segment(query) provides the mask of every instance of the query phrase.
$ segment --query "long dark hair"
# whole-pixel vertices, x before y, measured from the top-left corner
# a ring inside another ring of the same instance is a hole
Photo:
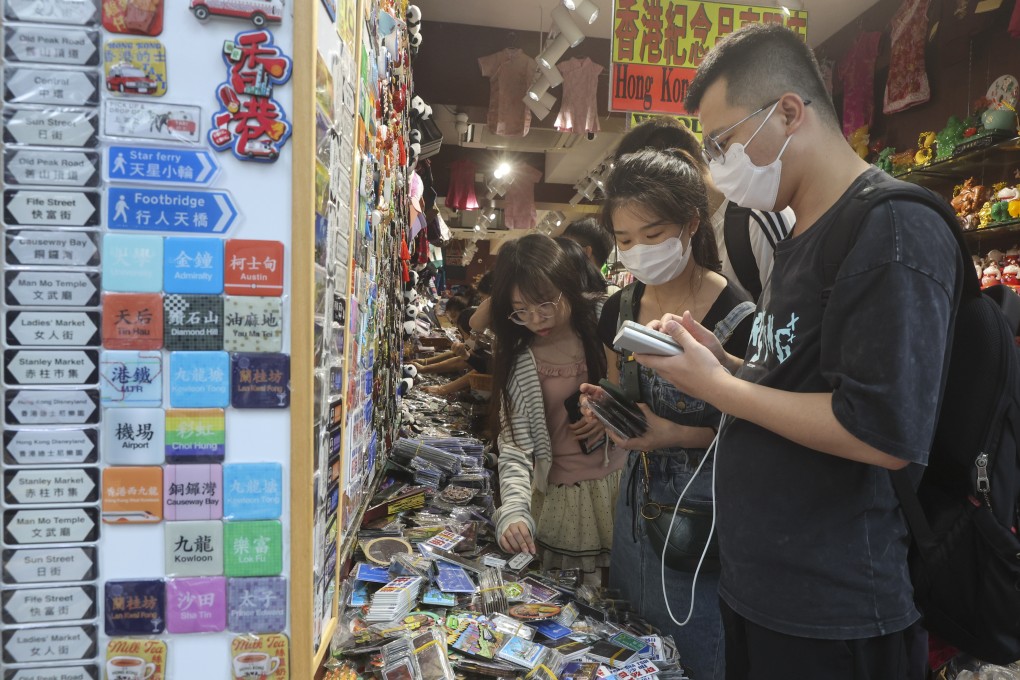
[[[491,326],[496,338],[493,360],[493,389],[499,396],[499,406],[493,405],[491,416],[493,438],[498,437],[504,418],[508,423],[511,415],[508,383],[518,356],[529,347],[535,336],[524,326],[515,323],[508,318],[514,310],[512,302],[514,288],[528,304],[533,305],[547,301],[550,292],[559,291],[571,308],[570,325],[583,344],[589,382],[596,382],[606,375],[607,362],[604,350],[598,338],[595,305],[580,286],[576,269],[561,247],[550,237],[539,234],[530,234],[517,240],[505,243],[500,249],[494,271],[491,304]]]
[[[601,272],[590,260],[581,244],[569,237],[561,236],[553,238],[575,267],[581,288],[584,293],[599,295],[606,293],[608,285]]]
[[[691,239],[692,259],[702,268],[719,273],[722,267],[708,209],[707,193],[698,165],[687,152],[677,149],[660,150],[646,149],[619,157],[605,185],[606,198],[603,203],[600,216],[603,226],[610,234],[614,233],[612,215],[620,207],[633,206],[659,218],[682,224],[686,224],[699,217],[699,227]]]

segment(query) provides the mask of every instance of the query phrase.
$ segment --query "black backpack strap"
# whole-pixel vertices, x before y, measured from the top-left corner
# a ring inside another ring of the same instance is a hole
[[[728,258],[741,286],[751,294],[754,300],[758,300],[762,292],[759,268],[751,245],[749,221],[752,215],[751,210],[729,202],[726,208],[724,220],[724,241],[726,246]]]
[[[627,398],[636,403],[640,401],[640,367],[631,354],[623,357],[621,371],[621,388]],[[637,306],[636,302],[638,282],[634,282],[624,288],[621,294],[618,328],[624,321],[636,321]]]

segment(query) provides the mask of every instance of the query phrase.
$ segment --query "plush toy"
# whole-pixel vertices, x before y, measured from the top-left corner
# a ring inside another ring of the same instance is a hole
[[[418,376],[418,370],[414,365],[410,364],[406,364],[402,366],[402,374],[404,378],[410,378],[412,379]]]
[[[868,146],[870,139],[868,125],[863,125],[852,132],[848,137],[848,141],[850,145],[859,156],[863,159],[867,158],[869,151]]]
[[[918,141],[918,150],[914,157],[914,162],[918,165],[925,165],[931,162],[934,156],[935,151],[934,146],[936,139],[936,134],[932,131],[927,131],[920,134]]]
[[[405,334],[409,337],[413,337],[415,334],[417,329],[417,325],[415,321],[409,320],[410,321],[405,321],[402,328]]]
[[[982,289],[1001,284],[1001,272],[997,264],[992,263],[986,266],[982,273],[981,284]]]

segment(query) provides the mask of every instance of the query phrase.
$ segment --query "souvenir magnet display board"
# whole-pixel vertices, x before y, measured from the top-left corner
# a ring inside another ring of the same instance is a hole
[[[0,0],[3,19],[2,160],[3,271],[0,312],[3,319],[2,440],[0,651],[4,679],[57,677],[120,680],[168,680],[191,677],[287,678],[290,671],[290,504],[283,501],[290,486],[291,169],[292,56],[295,12],[278,0],[249,3],[228,0]],[[239,4],[266,5],[240,22],[225,15]],[[214,132],[227,134],[232,154],[219,153]],[[302,639],[302,660],[311,656],[311,640]]]

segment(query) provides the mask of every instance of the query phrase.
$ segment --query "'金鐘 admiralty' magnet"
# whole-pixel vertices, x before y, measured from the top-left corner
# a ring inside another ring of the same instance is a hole
[[[224,350],[235,352],[280,352],[283,345],[282,320],[282,298],[276,297],[226,296],[224,303]]]
[[[225,455],[225,415],[223,409],[171,409],[166,411],[166,440],[165,455],[168,463],[179,463],[222,462]]]
[[[130,39],[112,39],[104,41],[103,51],[104,55],[106,89],[110,92],[135,95],[164,96],[168,87],[165,46],[156,39],[132,38]]]
[[[166,585],[167,597],[167,633],[190,633],[219,632],[225,630],[227,614],[226,579],[220,576],[215,577],[177,578],[168,580]]]
[[[103,296],[103,346],[108,349],[121,350],[158,350],[163,346],[164,332],[163,297],[157,293],[108,293]]]
[[[223,530],[223,522],[215,520],[185,521],[165,522],[164,527],[164,557],[166,574],[172,576],[219,576],[223,574],[224,545]]]
[[[159,35],[163,29],[163,12],[164,0],[102,0],[102,18],[104,28],[112,33],[145,35],[150,36]]]
[[[280,296],[283,292],[284,270],[284,244],[278,241],[229,239],[225,243],[224,266],[224,292],[230,295],[261,296]]]
[[[223,408],[229,405],[230,397],[230,358],[226,352],[203,351],[190,352],[184,351],[170,352],[170,406],[176,408]]]
[[[228,629],[238,633],[275,633],[285,630],[287,615],[287,580],[283,577],[239,577],[227,579]]]
[[[109,581],[105,585],[105,631],[108,636],[129,635],[152,635],[162,633],[165,628],[165,585],[162,579]]]
[[[164,296],[164,347],[169,350],[216,351],[223,349],[224,299],[221,295],[175,295]]]
[[[222,516],[229,520],[247,520],[276,519],[280,517],[282,510],[283,486],[282,467],[279,463],[233,463],[223,466],[224,507]]]
[[[224,571],[227,576],[272,576],[279,575],[282,569],[282,529],[279,521],[229,521],[224,523],[224,544],[225,548]]]
[[[157,523],[161,521],[163,509],[162,494],[163,489],[162,468],[158,466],[134,466],[130,467],[108,467],[102,473],[102,518],[105,523]]]
[[[145,466],[162,464],[164,460],[165,418],[163,409],[145,408],[108,408],[103,415],[103,461],[111,465]]]
[[[164,517],[168,520],[206,520],[221,519],[223,512],[223,492],[222,467],[217,464],[198,464],[196,465],[167,465],[164,470]]]
[[[110,233],[103,237],[103,289],[107,291],[122,292],[144,292],[154,293],[162,291],[163,277],[163,238],[159,236]]]
[[[102,352],[100,356],[100,382],[103,407],[162,407],[163,389],[162,354],[158,351],[123,351],[111,350]]]
[[[290,402],[290,356],[283,354],[239,353],[232,355],[232,374],[231,378],[232,390],[231,405],[236,408],[253,409],[263,408],[272,409],[286,409]]]
[[[222,239],[204,238],[168,237],[164,244],[164,292],[169,293],[208,294],[220,294],[223,290],[223,243]]]

